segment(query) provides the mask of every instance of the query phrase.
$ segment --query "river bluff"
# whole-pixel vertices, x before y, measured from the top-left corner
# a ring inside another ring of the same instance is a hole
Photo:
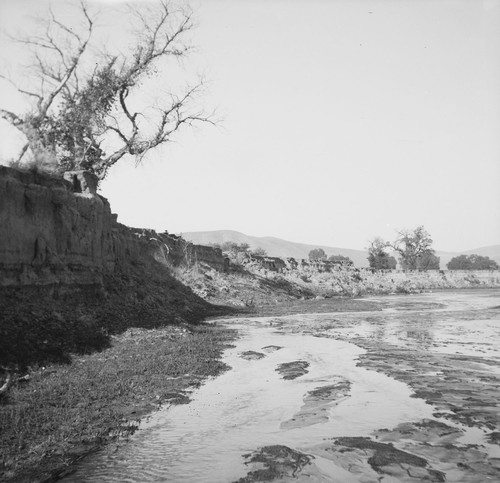
[[[96,193],[96,179],[90,172],[67,172],[63,180],[38,173],[17,171],[0,165],[0,287],[42,287],[54,294],[81,288],[90,288],[98,291],[104,289],[104,276],[140,259],[147,253],[158,261],[174,266],[204,262],[221,271],[227,270],[228,262],[219,249],[194,245],[167,233],[157,233],[153,230],[129,228],[117,222],[117,216],[112,214],[108,200]]]
[[[88,172],[68,172],[63,179],[36,172],[22,171],[0,166],[0,366],[23,366],[48,360],[66,360],[71,353],[98,349],[109,345],[109,336],[132,326],[150,328],[163,325],[198,322],[210,315],[227,314],[227,309],[212,306],[175,278],[172,273],[178,267],[200,262],[222,272],[228,268],[228,261],[218,249],[193,245],[176,236],[151,230],[130,228],[118,223],[108,201],[96,192],[96,178]]]

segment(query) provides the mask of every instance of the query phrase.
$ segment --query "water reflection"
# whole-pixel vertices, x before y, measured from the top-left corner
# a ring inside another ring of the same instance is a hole
[[[412,392],[407,385],[383,374],[358,365],[358,359],[365,351],[354,344],[361,340],[378,340],[381,344],[431,353],[448,352],[500,359],[500,312],[488,309],[492,306],[491,293],[470,295],[449,293],[379,299],[382,307],[395,309],[363,313],[309,314],[230,321],[243,334],[234,347],[226,352],[225,361],[233,370],[207,383],[197,391],[190,405],[173,407],[155,414],[127,444],[115,451],[103,451],[83,463],[76,474],[69,477],[65,481],[134,482],[158,481],[209,482],[231,482],[246,474],[243,455],[265,445],[280,444],[304,450],[334,436],[367,436],[377,429],[395,427],[400,423],[434,417],[435,408],[412,396]],[[319,387],[331,387],[345,380],[342,396],[335,403],[322,406],[321,417],[302,425],[289,422],[307,416],[307,394],[317,394]],[[275,369],[281,364],[299,360],[309,362],[308,373],[293,380],[283,380]],[[246,351],[265,352],[264,358],[247,360],[239,356]],[[280,346],[281,350],[266,352],[262,348],[273,345]],[[330,463],[324,465],[325,471],[340,471]],[[428,371],[426,377],[441,377],[441,373]],[[334,481],[326,475],[322,481]]]

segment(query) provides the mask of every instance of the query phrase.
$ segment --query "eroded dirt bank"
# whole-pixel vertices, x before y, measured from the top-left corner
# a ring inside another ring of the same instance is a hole
[[[474,291],[374,299],[358,302],[369,309],[362,312],[304,314],[225,320],[217,322],[240,330],[241,336],[234,347],[226,351],[224,361],[233,369],[200,387],[190,404],[157,413],[125,444],[102,452],[86,462],[68,481],[122,481],[125,476],[130,481],[243,482],[270,481],[404,482],[428,481],[483,482],[500,480],[499,412],[500,384],[500,316],[498,291]]]

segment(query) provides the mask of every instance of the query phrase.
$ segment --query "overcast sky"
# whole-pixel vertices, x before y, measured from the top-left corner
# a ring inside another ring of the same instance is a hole
[[[209,108],[216,106],[222,121],[220,127],[202,126],[178,136],[177,140],[136,168],[133,160],[125,161],[113,168],[101,188],[122,223],[180,233],[190,231],[231,229],[257,236],[274,236],[300,242],[350,248],[364,248],[375,235],[394,240],[395,230],[425,225],[439,250],[459,251],[500,243],[500,0],[198,0],[191,3],[198,26],[193,37],[198,50],[186,67],[204,74],[208,81],[204,102]],[[30,0],[0,0],[2,23],[19,23],[34,4]],[[12,103],[12,94],[5,88],[0,91],[0,106]],[[3,135],[0,153],[6,158],[12,137]],[[12,47],[2,42],[3,54]],[[119,26],[121,17],[117,14],[113,21]],[[117,2],[101,2],[113,7]]]

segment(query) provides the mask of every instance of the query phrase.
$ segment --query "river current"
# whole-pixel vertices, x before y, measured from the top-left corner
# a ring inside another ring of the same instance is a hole
[[[220,319],[215,322],[238,329],[241,337],[224,354],[224,362],[232,368],[220,376],[209,380],[193,392],[190,404],[165,407],[142,422],[138,431],[126,441],[104,449],[84,460],[75,473],[64,479],[69,482],[146,482],[161,481],[184,482],[234,482],[248,473],[245,455],[265,446],[283,445],[313,456],[315,470],[306,477],[283,478],[275,481],[372,481],[352,473],[314,449],[325,441],[340,437],[368,437],[381,428],[394,428],[403,423],[436,419],[436,407],[416,395],[407,383],[359,361],[367,352],[367,344],[383,343],[385,347],[425,354],[451,354],[474,358],[475,363],[485,360],[484,370],[491,372],[493,384],[497,384],[500,373],[500,292],[491,290],[434,293],[406,296],[370,297],[365,300],[379,304],[380,311],[309,314],[252,318]],[[497,447],[486,442],[483,429],[453,423],[463,431],[463,436],[482,446],[489,457],[500,458]],[[286,379],[279,367],[299,361],[304,373]],[[433,379],[433,371],[427,371],[421,376]]]

